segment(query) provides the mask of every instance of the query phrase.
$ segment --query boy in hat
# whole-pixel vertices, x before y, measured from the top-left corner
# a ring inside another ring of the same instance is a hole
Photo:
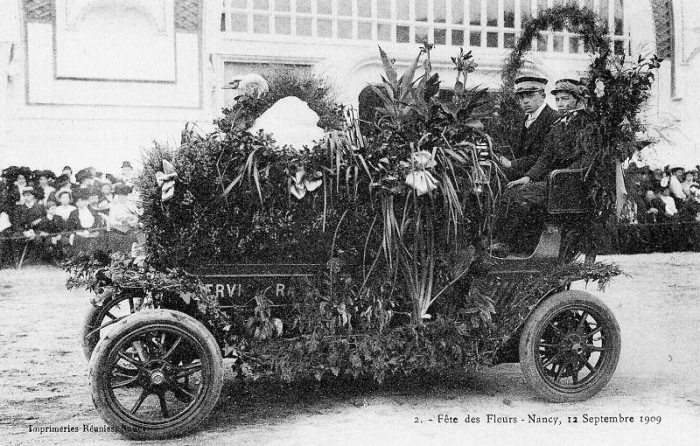
[[[504,172],[509,179],[519,178],[534,164],[541,152],[546,137],[557,118],[555,111],[545,102],[546,96],[544,89],[548,81],[545,78],[526,76],[515,79],[514,92],[520,107],[525,114],[523,121],[519,124],[518,133],[513,149],[514,160],[510,160],[503,156],[499,156],[499,161],[503,168]]]
[[[558,109],[563,115],[556,122],[547,136],[543,151],[536,161],[520,179],[509,182],[500,209],[507,209],[507,214],[500,213],[497,220],[497,232],[505,243],[499,243],[491,249],[506,252],[516,248],[521,252],[531,252],[536,245],[544,222],[548,176],[555,169],[578,168],[586,166],[585,155],[576,143],[577,136],[590,122],[590,118],[585,109],[587,98],[587,90],[577,81],[569,79],[558,80],[552,92],[555,96]]]

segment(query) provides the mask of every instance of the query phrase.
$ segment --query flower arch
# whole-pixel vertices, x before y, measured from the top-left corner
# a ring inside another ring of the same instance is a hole
[[[586,51],[603,54],[609,52],[611,42],[604,27],[593,11],[587,8],[580,8],[574,5],[559,5],[542,11],[537,16],[525,24],[521,35],[507,59],[502,71],[503,88],[510,89],[518,73],[523,67],[527,53],[531,50],[530,46],[533,39],[538,37],[540,33],[551,28],[558,29],[565,28],[571,32],[579,34],[583,42]]]

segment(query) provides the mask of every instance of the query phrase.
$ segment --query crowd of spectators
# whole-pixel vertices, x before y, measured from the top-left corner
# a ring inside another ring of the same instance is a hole
[[[696,166],[696,170],[687,170],[679,166],[667,166],[663,169],[651,169],[647,167],[637,167],[633,162],[626,171],[628,195],[621,217],[621,223],[634,224],[644,224],[686,222],[700,222],[700,186],[698,175],[700,171],[700,166]]]
[[[134,190],[134,171],[129,161],[124,161],[120,176],[99,172],[92,168],[81,169],[74,175],[70,166],[65,166],[59,176],[49,170],[32,170],[27,167],[12,166],[3,170],[0,179],[0,267],[15,266],[21,263],[29,248],[45,260],[62,258],[72,250],[88,245],[95,245],[97,240],[126,244],[134,237],[133,233],[138,224],[139,211],[137,194]]]

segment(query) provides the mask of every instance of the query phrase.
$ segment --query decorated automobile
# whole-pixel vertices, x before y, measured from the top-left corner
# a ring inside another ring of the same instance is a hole
[[[653,79],[656,58],[625,64],[609,52],[601,52],[592,63],[589,80],[591,122],[575,141],[587,163],[577,169],[555,169],[546,176],[546,210],[535,249],[525,254],[497,253],[491,249],[495,221],[507,186],[491,131],[504,123],[493,121],[493,101],[483,89],[467,88],[468,75],[477,68],[470,52],[453,57],[457,79],[450,95],[440,94],[440,80],[431,67],[431,45],[425,43],[412,65],[400,76],[389,56],[379,49],[385,76],[374,88],[379,104],[372,119],[360,123],[354,111],[335,105],[330,87],[321,80],[277,71],[238,79],[233,86],[242,93],[217,123],[215,132],[198,134],[188,127],[178,150],[155,146],[146,156],[138,184],[143,197],[144,242],[132,255],[95,253],[73,260],[68,287],[87,287],[96,292],[84,326],[83,341],[94,405],[108,424],[130,438],[155,439],[181,435],[197,427],[213,409],[223,386],[223,357],[230,358],[236,380],[252,381],[371,377],[380,383],[392,374],[432,373],[436,375],[505,362],[519,362],[534,394],[554,402],[571,402],[591,398],[609,382],[617,365],[621,347],[620,329],[611,311],[598,296],[570,288],[575,281],[597,282],[601,289],[621,271],[614,265],[595,262],[596,249],[615,210],[615,166],[642,144],[636,135],[643,125],[636,117]],[[585,28],[595,17],[577,9],[557,7],[540,16],[523,38],[530,38],[554,20],[563,20],[594,47],[600,31]],[[506,77],[521,68],[526,44],[520,41],[506,70]],[[502,111],[510,98],[501,96]]]

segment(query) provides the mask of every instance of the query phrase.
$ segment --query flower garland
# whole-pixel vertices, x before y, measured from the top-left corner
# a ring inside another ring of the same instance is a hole
[[[525,63],[525,56],[531,49],[531,44],[534,38],[538,37],[540,33],[549,29],[560,29],[565,28],[570,32],[579,34],[583,42],[586,51],[602,53],[609,48],[610,42],[606,30],[593,11],[587,8],[580,8],[574,5],[559,5],[540,11],[537,17],[524,24],[521,35],[507,59],[502,71],[502,77],[504,89],[511,90],[518,73]]]

